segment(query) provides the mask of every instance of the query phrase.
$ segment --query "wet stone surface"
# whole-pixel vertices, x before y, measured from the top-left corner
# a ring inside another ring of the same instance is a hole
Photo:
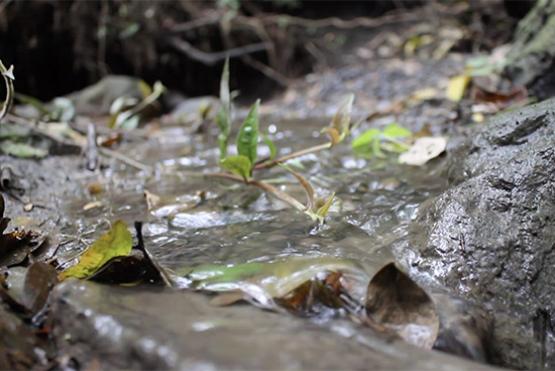
[[[411,245],[417,254],[408,259],[417,272],[428,274],[466,298],[482,303],[494,314],[494,359],[503,364],[532,369],[555,368],[555,347],[553,330],[555,314],[555,275],[552,268],[555,261],[555,146],[555,99],[518,110],[504,113],[494,118],[463,145],[449,168],[451,187],[439,196],[423,205],[416,220],[411,227],[412,232]]]
[[[445,370],[487,370],[492,368],[441,353],[424,351],[399,341],[393,341],[374,333],[368,328],[360,328],[351,322],[335,321],[327,328],[303,319],[265,311],[246,305],[221,308],[210,304],[210,298],[204,295],[167,289],[111,287],[88,282],[69,280],[56,288],[51,298],[55,342],[65,353],[78,359],[83,366],[96,365],[103,368],[170,369],[194,370],[227,369],[369,369],[437,369],[439,364]]]

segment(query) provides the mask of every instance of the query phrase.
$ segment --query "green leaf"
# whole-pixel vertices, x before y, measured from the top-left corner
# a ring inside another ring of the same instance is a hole
[[[370,146],[375,139],[378,139],[381,132],[379,129],[373,128],[366,131],[352,141],[352,146],[353,150],[357,153],[362,153],[367,152]]]
[[[257,150],[259,131],[259,116],[258,112],[259,108],[260,100],[257,100],[250,110],[238,133],[236,144],[237,144],[237,153],[246,157],[250,160],[251,164],[255,164],[257,159]]]
[[[272,160],[277,156],[277,149],[275,144],[270,138],[267,134],[262,134],[262,137],[264,142],[268,147],[270,152],[270,156],[269,159]]]
[[[395,123],[392,123],[385,127],[382,132],[384,137],[393,138],[404,138],[409,137],[413,134],[412,133],[411,131],[407,129],[402,127]]]
[[[381,130],[374,128],[368,130],[352,141],[352,150],[358,155],[368,157],[377,157],[381,158],[385,157],[383,151],[400,153],[405,151],[410,147],[402,140],[412,136],[411,132],[395,123],[392,123]]]
[[[234,156],[229,156],[225,158],[220,161],[220,165],[225,169],[233,173],[242,177],[246,181],[249,177],[251,172],[252,164],[248,157],[241,155]]]
[[[1,142],[0,147],[1,151],[6,154],[14,157],[25,158],[42,158],[48,156],[48,151],[44,149],[34,147],[28,144],[22,143],[18,143],[7,140]]]
[[[69,277],[82,278],[87,278],[94,274],[99,269],[112,258],[120,256],[128,256],[132,248],[132,237],[125,222],[118,220],[113,224],[111,229],[92,244],[81,256],[77,264],[60,273],[59,278],[62,280]]]

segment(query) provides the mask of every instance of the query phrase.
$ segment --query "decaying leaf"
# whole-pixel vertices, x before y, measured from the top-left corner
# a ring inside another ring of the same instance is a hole
[[[57,283],[58,281],[56,270],[51,265],[41,262],[36,262],[28,267],[25,277],[23,293],[23,304],[33,313],[37,313],[42,310],[46,303],[50,292]]]
[[[80,278],[87,278],[92,275],[111,259],[118,256],[128,256],[132,248],[132,237],[125,222],[118,220],[113,224],[111,229],[94,242],[81,256],[78,263],[62,272],[59,276],[61,280],[71,277]]]
[[[432,159],[437,157],[445,151],[447,143],[447,138],[443,137],[422,137],[417,139],[407,152],[400,155],[399,162],[402,164],[417,166],[423,165]]]
[[[2,217],[2,213],[0,213],[0,267],[5,266],[15,266],[23,263],[31,253],[37,249],[45,242],[46,238],[44,235],[30,230],[15,230],[9,233],[3,233],[9,223],[10,219]],[[3,211],[3,199],[0,194],[0,211]]]
[[[458,75],[453,77],[449,80],[446,95],[449,100],[456,102],[460,101],[463,97],[466,91],[466,89],[470,81],[470,76],[464,74],[462,75]]]
[[[439,319],[433,302],[427,293],[396,267],[394,263],[390,263],[381,269],[372,279],[368,287],[366,305],[365,304],[367,316],[373,321],[395,332],[407,342],[426,349],[431,349],[438,335],[439,329]]]
[[[354,100],[354,94],[350,94],[345,97],[341,103],[330,124],[329,128],[323,130],[329,134],[333,145],[342,141],[349,135],[351,120],[351,116],[352,108]]]

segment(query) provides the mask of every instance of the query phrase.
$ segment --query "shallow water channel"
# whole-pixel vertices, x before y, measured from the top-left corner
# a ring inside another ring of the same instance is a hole
[[[151,133],[149,140],[129,144],[120,149],[129,156],[155,168],[155,174],[150,176],[116,165],[110,173],[83,180],[83,189],[92,182],[102,182],[105,191],[99,195],[71,200],[66,210],[72,222],[63,232],[76,241],[64,245],[58,255],[69,261],[75,255],[75,251],[95,239],[100,231],[107,229],[109,220],[124,219],[129,225],[142,220],[145,243],[160,265],[182,276],[181,287],[192,285],[186,275],[195,267],[209,264],[232,265],[253,262],[279,262],[291,258],[315,258],[316,264],[325,264],[327,258],[345,259],[355,264],[360,273],[355,279],[360,288],[366,288],[371,276],[385,264],[402,255],[408,239],[408,225],[416,217],[420,203],[444,190],[447,183],[440,173],[445,159],[440,158],[423,167],[399,166],[394,159],[367,160],[353,156],[348,142],[330,150],[298,158],[288,164],[311,181],[318,195],[325,197],[335,191],[337,196],[325,225],[319,227],[308,217],[256,188],[200,175],[219,171],[217,146],[212,133],[191,135],[185,128],[162,128]],[[167,289],[161,290],[146,287],[120,288],[95,284],[68,282],[58,288],[58,294],[74,311],[84,313],[87,320],[69,333],[96,350],[88,358],[107,353],[119,359],[114,365],[134,365],[122,359],[136,357],[140,363],[135,366],[209,369],[213,367],[270,368],[361,368],[372,362],[380,368],[410,368],[413,364],[423,368],[432,368],[440,362],[448,368],[473,369],[479,366],[436,352],[429,353],[395,340],[387,339],[352,321],[344,313],[323,311],[303,319],[283,313],[274,314],[245,305],[218,307],[209,304],[205,295]],[[268,130],[281,155],[326,141],[320,130],[328,123],[321,120],[275,122],[263,119],[262,130]],[[304,191],[290,174],[278,167],[260,172],[258,176],[304,202]],[[74,313],[65,306],[57,306],[61,324]],[[278,274],[294,276],[308,266],[302,264],[298,267],[292,266]],[[156,196],[156,201],[147,206],[144,191]],[[261,144],[260,157],[270,152]],[[95,202],[95,206],[83,212],[83,206]],[[361,289],[357,292],[362,300],[365,292]]]

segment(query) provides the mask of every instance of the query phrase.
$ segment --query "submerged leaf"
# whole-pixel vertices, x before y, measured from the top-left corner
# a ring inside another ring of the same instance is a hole
[[[111,229],[94,242],[81,256],[77,264],[60,273],[59,278],[64,279],[69,277],[82,278],[87,278],[92,275],[111,259],[118,256],[128,256],[132,248],[132,237],[125,222],[118,220],[113,224]]]
[[[238,133],[237,140],[237,150],[238,154],[246,157],[250,160],[251,164],[255,164],[257,159],[257,150],[259,131],[259,116],[258,109],[259,111],[260,100],[257,100],[250,110]]]
[[[241,155],[237,155],[235,156],[229,156],[225,158],[220,161],[220,165],[225,169],[233,173],[242,177],[246,181],[250,176],[252,164],[248,157]]]
[[[431,349],[438,335],[439,329],[439,319],[433,302],[426,292],[396,267],[394,263],[390,263],[381,269],[371,280],[367,292],[366,311],[369,318],[374,322],[396,333],[407,342],[426,349]]]

